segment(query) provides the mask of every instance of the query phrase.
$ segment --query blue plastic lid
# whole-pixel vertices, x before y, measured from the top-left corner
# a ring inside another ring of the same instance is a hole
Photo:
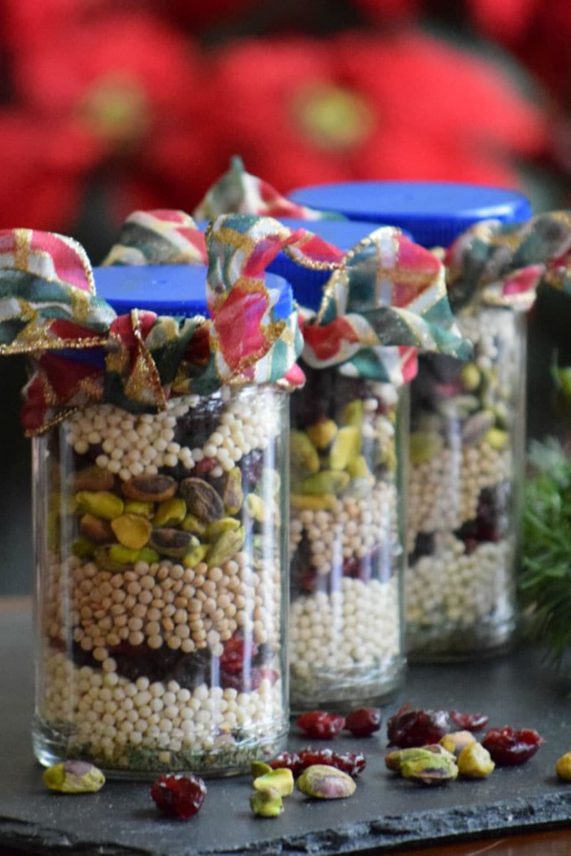
[[[135,308],[154,312],[160,315],[182,316],[207,315],[208,311],[206,296],[206,277],[207,269],[205,265],[151,265],[147,266],[121,266],[95,267],[94,272],[97,295],[106,300],[120,316]],[[293,304],[291,288],[282,278],[269,274],[266,279],[267,288],[277,289],[279,293],[274,309],[277,318],[284,318],[291,313]]]
[[[425,246],[447,246],[470,225],[485,219],[497,219],[505,223],[526,221],[533,213],[529,200],[522,194],[515,190],[449,182],[364,181],[360,182],[324,184],[297,189],[289,197],[297,203],[321,209],[336,211],[354,220],[391,224],[410,231],[417,242]]]

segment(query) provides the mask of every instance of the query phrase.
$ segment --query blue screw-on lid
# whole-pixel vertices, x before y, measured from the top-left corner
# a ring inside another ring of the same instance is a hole
[[[135,308],[154,312],[160,315],[184,316],[189,317],[197,314],[208,315],[206,295],[206,277],[207,269],[205,265],[150,265],[148,266],[120,266],[98,267],[94,269],[96,293],[108,302],[119,315],[125,314]],[[267,288],[278,290],[278,297],[274,306],[274,312],[277,318],[284,318],[292,312],[293,301],[291,287],[280,277],[269,273],[266,278]]]
[[[392,224],[410,231],[417,242],[425,246],[447,246],[468,227],[478,221],[494,218],[506,223],[523,221],[532,216],[531,204],[524,195],[515,190],[449,182],[361,181],[357,182],[324,184],[301,188],[290,194],[291,199],[300,204],[341,213],[353,220]]]

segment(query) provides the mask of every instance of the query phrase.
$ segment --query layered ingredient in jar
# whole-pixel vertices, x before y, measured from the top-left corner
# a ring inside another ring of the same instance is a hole
[[[395,690],[402,672],[399,568],[403,553],[399,537],[397,484],[398,393],[392,385],[345,377],[334,369],[316,371],[305,369],[308,376],[306,387],[293,397],[290,445],[291,486],[290,523],[292,559],[291,565],[290,658],[292,705],[297,708],[322,705],[351,706],[356,699],[378,699]]]
[[[515,624],[515,596],[514,567],[517,536],[517,488],[518,459],[523,447],[523,406],[524,342],[521,318],[507,310],[491,308],[460,316],[461,329],[474,345],[473,361],[463,364],[445,356],[422,356],[417,377],[412,386],[408,518],[408,566],[406,580],[406,614],[409,653],[417,657],[457,657],[492,650],[509,642]]]
[[[110,404],[91,406],[75,413],[38,443],[37,451],[46,455],[45,484],[36,485],[36,502],[44,502],[48,526],[39,539],[45,564],[40,621],[43,647],[37,703],[35,737],[40,758],[84,757],[112,770],[147,773],[162,770],[243,771],[253,758],[272,757],[281,748],[286,731],[282,585],[283,543],[281,467],[288,402],[285,394],[263,387],[231,394],[227,389],[208,397],[188,396],[172,400],[165,411],[156,415],[128,413]]]

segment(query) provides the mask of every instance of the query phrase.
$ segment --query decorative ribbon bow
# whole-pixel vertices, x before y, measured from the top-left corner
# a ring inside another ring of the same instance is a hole
[[[302,308],[303,358],[309,366],[321,368],[337,365],[342,373],[396,383],[410,380],[416,372],[416,349],[432,350],[463,358],[469,356],[470,346],[463,338],[453,319],[447,297],[443,264],[434,254],[413,243],[394,227],[379,228],[345,254],[303,229],[294,232],[270,218],[229,214],[221,217],[211,226],[208,239],[211,252],[210,285],[220,290],[242,273],[245,277],[260,276],[265,268],[280,272],[296,285],[310,286],[324,294],[317,314]],[[220,266],[214,271],[212,258]],[[287,259],[278,257],[283,252]]]
[[[266,288],[263,278],[241,278],[235,291],[231,282],[223,295],[211,287],[206,287],[211,319],[159,317],[153,312],[135,310],[119,318],[111,307],[96,296],[92,268],[82,247],[67,237],[28,230],[0,231],[0,354],[26,353],[34,357],[34,372],[24,391],[23,423],[28,435],[39,434],[64,418],[72,409],[93,402],[109,401],[133,411],[152,411],[164,408],[170,396],[190,393],[207,394],[224,384],[279,383],[291,387],[303,383],[303,375],[294,363],[302,347],[297,317],[288,288]],[[131,215],[107,260],[117,264],[191,264],[205,261],[204,237],[184,212],[156,211]]]
[[[453,243],[447,252],[449,297],[454,308],[460,309],[478,300],[485,304],[509,307],[526,311],[533,305],[537,288],[542,283],[571,292],[571,211],[556,211],[537,215],[523,224],[503,224],[496,220],[484,221],[470,228]]]

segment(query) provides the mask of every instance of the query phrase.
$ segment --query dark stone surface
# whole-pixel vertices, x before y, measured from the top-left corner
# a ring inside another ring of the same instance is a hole
[[[160,818],[150,800],[148,783],[109,782],[99,794],[75,797],[48,793],[43,787],[39,768],[33,760],[29,735],[29,722],[32,706],[31,618],[28,611],[4,614],[0,620],[2,724],[0,735],[0,845],[25,847],[29,853],[140,856],[207,856],[236,854],[340,854],[505,830],[571,821],[571,789],[554,779],[554,761],[571,747],[571,707],[565,688],[540,666],[537,656],[525,650],[501,660],[451,666],[420,666],[411,668],[403,699],[422,706],[449,707],[490,713],[490,724],[538,727],[547,741],[535,757],[521,768],[497,770],[487,782],[460,782],[433,790],[418,788],[387,773],[383,763],[384,736],[359,740],[342,738],[335,741],[335,749],[359,748],[367,754],[368,767],[360,779],[356,796],[346,801],[310,802],[297,793],[287,800],[285,813],[276,820],[254,819],[248,807],[250,788],[247,778],[212,781],[202,812],[187,824]],[[306,742],[292,739],[292,747]]]

